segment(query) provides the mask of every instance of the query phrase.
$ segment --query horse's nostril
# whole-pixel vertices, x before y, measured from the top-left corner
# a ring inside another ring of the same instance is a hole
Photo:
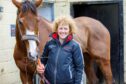
[[[35,61],[37,58],[31,55],[30,51],[28,54],[28,58],[31,60]]]

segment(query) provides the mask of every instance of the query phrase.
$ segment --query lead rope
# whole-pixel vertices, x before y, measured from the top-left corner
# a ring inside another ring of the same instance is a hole
[[[26,84],[30,84],[28,82],[28,77],[27,66],[27,62],[28,64],[27,59],[28,58],[24,58],[26,59],[26,64],[25,68],[26,74],[25,72],[26,76],[26,81],[27,79]]]
[[[40,74],[41,79],[44,83],[49,84],[51,83],[46,79],[47,78],[43,75],[45,74]],[[39,66],[41,63],[41,59],[40,61],[41,57],[40,58],[41,55],[39,49],[38,52],[38,58],[37,62]]]
[[[40,65],[41,64],[41,60],[39,59],[41,59],[41,55],[39,47],[36,48],[38,49],[38,55],[37,64]],[[40,74],[40,77],[43,82],[43,83],[50,84],[48,80],[45,78],[44,74]],[[39,39],[39,35],[40,33],[36,31],[38,31],[38,27],[36,23],[35,27],[36,26],[35,28],[37,28],[35,33],[38,35],[38,39]],[[37,46],[39,45],[39,42],[37,42]]]

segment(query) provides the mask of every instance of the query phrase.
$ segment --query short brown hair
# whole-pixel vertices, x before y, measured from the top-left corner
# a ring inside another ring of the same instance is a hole
[[[56,18],[53,24],[53,32],[57,32],[57,29],[60,23],[67,24],[69,25],[70,31],[71,34],[75,34],[77,30],[76,24],[75,23],[72,17],[68,16],[61,16],[57,18]]]

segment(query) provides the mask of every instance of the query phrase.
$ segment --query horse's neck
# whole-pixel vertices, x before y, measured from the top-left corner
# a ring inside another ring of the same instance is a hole
[[[42,35],[47,35],[48,36],[52,31],[52,23],[46,19],[42,17],[39,17],[39,21],[38,25],[39,31]],[[44,33],[46,34],[43,34]]]
[[[49,21],[43,17],[39,16],[39,23],[42,27],[40,28],[46,28],[50,34],[51,31],[52,33],[52,22]]]
[[[49,35],[52,31],[52,23],[47,20],[46,19],[41,17],[40,19],[39,17],[39,36],[40,44],[39,48],[42,53],[42,51],[46,43],[49,39]]]

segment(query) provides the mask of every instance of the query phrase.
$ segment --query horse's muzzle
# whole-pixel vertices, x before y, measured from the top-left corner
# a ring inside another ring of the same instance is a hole
[[[36,61],[38,57],[38,54],[36,52],[34,55],[29,52],[28,55],[28,59],[32,61]]]

